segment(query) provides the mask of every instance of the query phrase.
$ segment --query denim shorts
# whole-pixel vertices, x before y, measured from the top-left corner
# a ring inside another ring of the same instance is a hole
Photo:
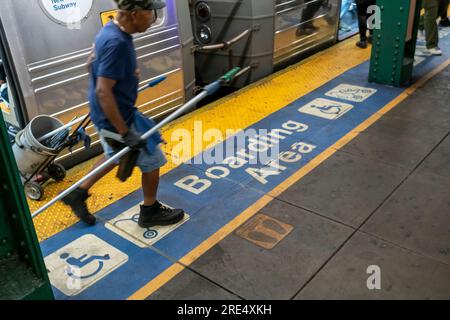
[[[137,165],[142,173],[149,173],[164,166],[167,162],[166,158],[159,146],[156,146],[155,150],[151,155],[146,148],[142,149],[137,161]],[[107,159],[115,155],[115,153],[110,145],[106,142],[104,138],[99,134],[101,144],[105,155]],[[118,161],[115,163],[117,164],[120,162]],[[99,130],[96,131],[99,132]]]

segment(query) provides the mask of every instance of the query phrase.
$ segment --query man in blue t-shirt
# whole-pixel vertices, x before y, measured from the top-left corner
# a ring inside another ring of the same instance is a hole
[[[105,152],[105,158],[100,160],[94,167],[98,167],[122,147],[127,146],[139,153],[136,164],[142,172],[142,187],[144,194],[144,203],[141,207],[138,225],[144,228],[148,228],[158,225],[169,225],[177,223],[183,219],[184,211],[180,209],[170,209],[160,204],[156,198],[159,181],[159,170],[166,163],[166,159],[158,144],[163,141],[158,133],[146,141],[142,141],[140,137],[155,124],[139,112],[135,106],[138,94],[139,74],[132,34],[146,31],[157,19],[157,10],[166,6],[163,2],[150,0],[116,0],[119,10],[117,17],[103,28],[97,36],[88,65],[90,73],[89,98],[90,108],[90,116],[99,134],[102,145]],[[73,192],[63,199],[63,203],[70,206],[75,214],[83,221],[91,225],[95,224],[95,218],[87,209],[86,200],[89,196],[88,191],[95,183],[114,168],[117,164],[112,164],[100,173],[88,180]]]

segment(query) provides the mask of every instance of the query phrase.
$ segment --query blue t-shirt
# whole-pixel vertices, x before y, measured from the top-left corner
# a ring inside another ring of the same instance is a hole
[[[116,25],[112,21],[102,28],[95,41],[95,59],[92,64],[91,68],[89,90],[90,116],[94,124],[100,129],[104,129],[112,131],[117,131],[106,117],[96,95],[96,87],[98,77],[104,77],[118,81],[113,88],[113,92],[121,115],[129,127],[134,121],[134,115],[136,111],[135,103],[137,98],[138,83],[138,79],[135,73],[137,66],[136,54],[132,36],[124,32]]]

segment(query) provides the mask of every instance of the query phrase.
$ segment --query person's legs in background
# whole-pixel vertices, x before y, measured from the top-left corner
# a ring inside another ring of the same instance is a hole
[[[436,55],[441,55],[442,53],[438,46],[439,38],[437,19],[438,15],[439,5],[439,0],[423,0],[423,6],[425,10],[424,17],[424,24],[426,43],[426,47],[429,54]]]
[[[360,36],[360,40],[355,44],[360,48],[367,48],[367,21],[368,15],[367,11],[369,6],[368,1],[362,0],[357,0],[356,3],[357,7],[358,21],[359,32]]]
[[[449,0],[439,0],[439,12],[440,20],[439,25],[443,27],[449,27],[450,25],[450,21],[448,17]]]
[[[421,13],[419,21],[418,32],[419,30],[418,37],[418,41],[425,41],[425,37],[424,14]]]

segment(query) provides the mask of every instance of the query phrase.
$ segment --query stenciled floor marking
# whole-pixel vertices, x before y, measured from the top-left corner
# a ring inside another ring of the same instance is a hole
[[[105,224],[106,228],[116,233],[127,240],[142,248],[150,246],[159,241],[190,219],[190,215],[186,213],[182,221],[175,225],[167,226],[158,226],[150,228],[142,228],[138,226],[139,210],[140,205],[136,205]]]
[[[359,125],[382,115],[384,106],[415,89],[406,90],[369,84],[363,86],[379,92],[361,103],[354,103],[356,108],[334,121],[298,112],[302,107],[315,99],[324,98],[326,93],[335,90],[343,84],[358,85],[365,84],[368,65],[364,64],[350,71],[290,105],[255,124],[252,128],[279,128],[288,122],[293,133],[280,142],[281,151],[306,150],[304,146],[300,148],[298,143],[314,146],[310,152],[303,154],[301,160],[281,171],[276,175],[269,175],[266,183],[262,185],[246,173],[245,168],[231,172],[227,178],[218,180],[209,188],[207,193],[196,196],[181,191],[173,184],[182,178],[191,175],[203,176],[208,166],[196,165],[183,165],[164,176],[161,185],[161,199],[173,206],[181,206],[191,213],[191,220],[179,228],[176,232],[156,243],[155,247],[174,259],[188,265],[216,243],[257,212],[272,199],[274,190],[287,183],[300,172],[306,168],[311,170],[320,163],[320,157],[334,151],[339,142],[348,139],[346,135],[357,134],[353,130]],[[89,232],[111,239],[107,242],[114,246],[125,246],[130,259],[124,266],[97,282],[75,298],[83,299],[103,297],[107,291],[107,298],[120,299],[127,297],[135,290],[148,283],[129,298],[145,298],[176,274],[183,269],[179,264],[175,264],[147,249],[143,250],[106,230],[103,225],[98,225]],[[48,254],[87,232],[84,228],[77,226],[43,243],[43,251]],[[142,196],[139,191],[128,196],[119,204],[114,204],[98,214],[102,220],[109,220],[138,203]],[[417,67],[417,75],[421,77],[443,61],[444,57],[439,59],[430,59]],[[153,268],[143,277],[129,277],[130,273],[142,275],[141,268],[147,269],[149,262]],[[118,284],[122,283],[125,277],[128,285],[118,290],[114,290]],[[308,126],[308,130],[292,124],[300,121]],[[156,259],[162,262],[154,268]],[[58,297],[64,298],[64,294],[58,293]],[[265,169],[272,167],[266,164]],[[294,129],[301,128],[298,132]]]
[[[116,269],[128,261],[128,256],[124,253],[92,234],[87,234],[68,244],[54,253],[45,258],[45,262],[52,285],[68,296],[73,296],[78,294]],[[84,252],[80,255],[80,250]]]

